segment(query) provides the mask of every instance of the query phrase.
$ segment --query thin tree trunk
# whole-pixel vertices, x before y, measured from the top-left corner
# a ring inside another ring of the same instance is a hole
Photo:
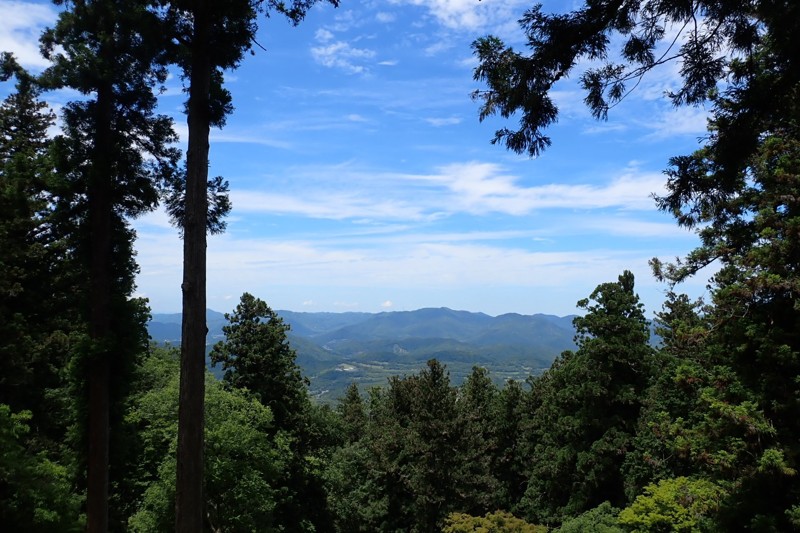
[[[210,119],[209,112],[209,97],[212,69],[207,51],[209,17],[207,0],[197,0],[194,6],[194,31],[191,46],[191,66],[188,111],[188,129],[187,170],[184,226],[184,256],[181,358],[176,494],[176,532],[195,533],[203,531],[204,501],[203,497],[204,425],[204,390],[206,333],[206,240],[208,164]]]

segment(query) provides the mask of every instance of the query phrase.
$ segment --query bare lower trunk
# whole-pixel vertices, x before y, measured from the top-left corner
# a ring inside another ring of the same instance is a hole
[[[188,130],[187,170],[184,231],[184,256],[181,358],[176,494],[176,532],[195,533],[203,531],[204,501],[203,497],[204,427],[204,395],[206,324],[206,241],[209,114],[209,95],[212,69],[205,48],[208,38],[208,13],[206,0],[199,0],[195,3],[194,18],[194,31],[191,54],[192,59],[188,111]]]
[[[89,213],[90,297],[90,333],[95,347],[91,356],[87,377],[88,399],[88,409],[87,504],[87,531],[91,533],[104,533],[108,531],[108,488],[109,482],[110,400],[109,373],[111,352],[109,348],[112,283],[112,219],[111,182],[113,178],[110,157],[111,149],[109,145],[113,104],[113,91],[110,82],[105,82],[98,88],[95,144],[88,193]],[[106,49],[100,52],[109,55],[110,51]]]

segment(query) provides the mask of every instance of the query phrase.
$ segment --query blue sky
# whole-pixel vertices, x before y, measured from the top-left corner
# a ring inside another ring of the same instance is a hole
[[[342,0],[341,8],[317,5],[298,28],[280,18],[260,19],[259,48],[227,77],[236,109],[224,130],[211,132],[211,173],[229,179],[233,206],[226,233],[208,240],[208,305],[228,312],[245,290],[267,301],[273,308],[300,311],[378,311],[444,307],[497,314],[509,312],[567,314],[576,312],[575,302],[627,268],[636,274],[637,289],[650,314],[660,308],[666,287],[652,279],[647,262],[652,256],[668,260],[686,253],[697,244],[697,237],[677,227],[670,216],[657,211],[650,194],[662,192],[668,157],[692,152],[705,132],[704,108],[673,109],[662,94],[676,83],[677,64],[654,71],[603,123],[591,119],[574,78],[557,84],[554,95],[561,112],[558,124],[549,130],[554,145],[535,160],[489,144],[496,128],[515,123],[492,118],[480,123],[470,92],[482,86],[471,78],[476,63],[469,44],[478,37],[492,32],[521,50],[524,46],[516,21],[532,2],[515,0]],[[147,297],[156,313],[180,310],[181,242],[161,210],[133,222],[138,234],[138,294]],[[10,1],[0,3],[0,50],[13,50],[30,69],[42,69],[36,42],[40,29],[54,20],[57,9],[46,3]],[[186,130],[180,79],[170,79],[160,101],[160,111],[173,116],[184,140]],[[681,287],[692,296],[703,295],[708,273]],[[47,97],[56,110],[73,96],[63,90]],[[545,10],[569,10],[570,2],[545,2]]]

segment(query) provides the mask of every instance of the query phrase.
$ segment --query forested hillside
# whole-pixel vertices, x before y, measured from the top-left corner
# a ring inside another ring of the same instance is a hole
[[[493,317],[480,313],[473,313],[440,308],[407,312],[361,313],[301,313],[289,311],[275,311],[288,327],[287,337],[296,353],[297,362],[309,380],[309,391],[317,400],[329,403],[342,396],[350,383],[356,383],[364,389],[385,384],[391,376],[415,373],[425,367],[426,361],[434,358],[446,365],[455,383],[461,383],[471,372],[474,364],[489,368],[496,383],[501,384],[508,379],[524,381],[529,375],[537,375],[550,366],[555,357],[565,350],[574,348],[574,330],[571,317],[509,314]],[[153,314],[147,326],[152,341],[173,346],[180,344],[181,314]],[[209,310],[206,315],[209,332],[207,337],[208,349],[224,337],[222,329],[226,323],[224,314]],[[211,372],[221,375],[217,367],[210,366]]]
[[[700,150],[671,158],[657,206],[700,237],[699,247],[670,262],[652,259],[653,273],[667,288],[662,309],[645,310],[628,269],[577,301],[573,348],[563,350],[542,332],[553,328],[560,340],[567,328],[555,317],[465,314],[444,309],[406,313],[282,316],[249,292],[221,319],[207,356],[219,369],[220,379],[205,370],[205,233],[222,231],[229,205],[224,179],[207,179],[209,126],[222,126],[232,107],[223,79],[252,46],[257,17],[266,10],[298,24],[314,2],[206,1],[68,1],[56,25],[41,38],[50,67],[33,76],[8,53],[2,54],[0,81],[14,87],[0,105],[0,524],[7,531],[327,531],[348,532],[589,531],[800,531],[800,207],[800,4],[793,0],[731,2],[720,0],[587,1],[572,11],[551,15],[534,5],[519,20],[530,45],[521,53],[491,35],[474,41],[481,119],[519,120],[517,130],[501,126],[493,140],[516,152],[539,155],[551,144],[545,130],[559,118],[552,87],[562,77],[579,75],[591,113],[602,120],[655,68],[677,64],[668,98],[676,105],[707,105],[711,116]],[[148,301],[134,297],[135,261],[132,219],[154,208],[164,201],[186,243],[180,350],[147,342]],[[314,400],[308,379],[317,369],[304,373],[287,324],[296,326],[298,349],[311,342],[333,360],[345,356],[352,367],[381,366],[383,358],[415,358],[405,372],[350,384],[331,405]],[[170,119],[157,113],[158,89],[172,68],[184,74],[188,92],[189,152],[184,166]],[[548,368],[527,353],[514,353],[532,372],[505,380],[483,367],[482,353],[508,355],[522,342],[560,352]],[[681,283],[712,263],[715,267],[705,302],[680,294]],[[58,133],[52,134],[56,118],[44,102],[58,88],[77,96],[60,111]],[[419,355],[433,349],[443,353],[420,366]],[[652,344],[650,313],[654,313],[658,343]]]

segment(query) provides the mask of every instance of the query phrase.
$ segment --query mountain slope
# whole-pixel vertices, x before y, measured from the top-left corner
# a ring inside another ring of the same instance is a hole
[[[458,383],[477,365],[488,368],[498,382],[507,379],[523,379],[548,367],[560,352],[574,348],[572,318],[541,314],[531,315],[507,314],[495,317],[484,314],[440,308],[428,308],[415,311],[371,313],[304,313],[285,311],[276,311],[291,328],[288,339],[298,354],[297,362],[310,379],[312,392],[326,399],[337,398],[352,381],[364,386],[385,385],[387,377],[416,372],[432,357],[447,365],[454,383]],[[148,327],[154,342],[180,343],[180,314],[153,314]],[[222,339],[222,327],[226,322],[222,314],[208,309],[209,346]]]

